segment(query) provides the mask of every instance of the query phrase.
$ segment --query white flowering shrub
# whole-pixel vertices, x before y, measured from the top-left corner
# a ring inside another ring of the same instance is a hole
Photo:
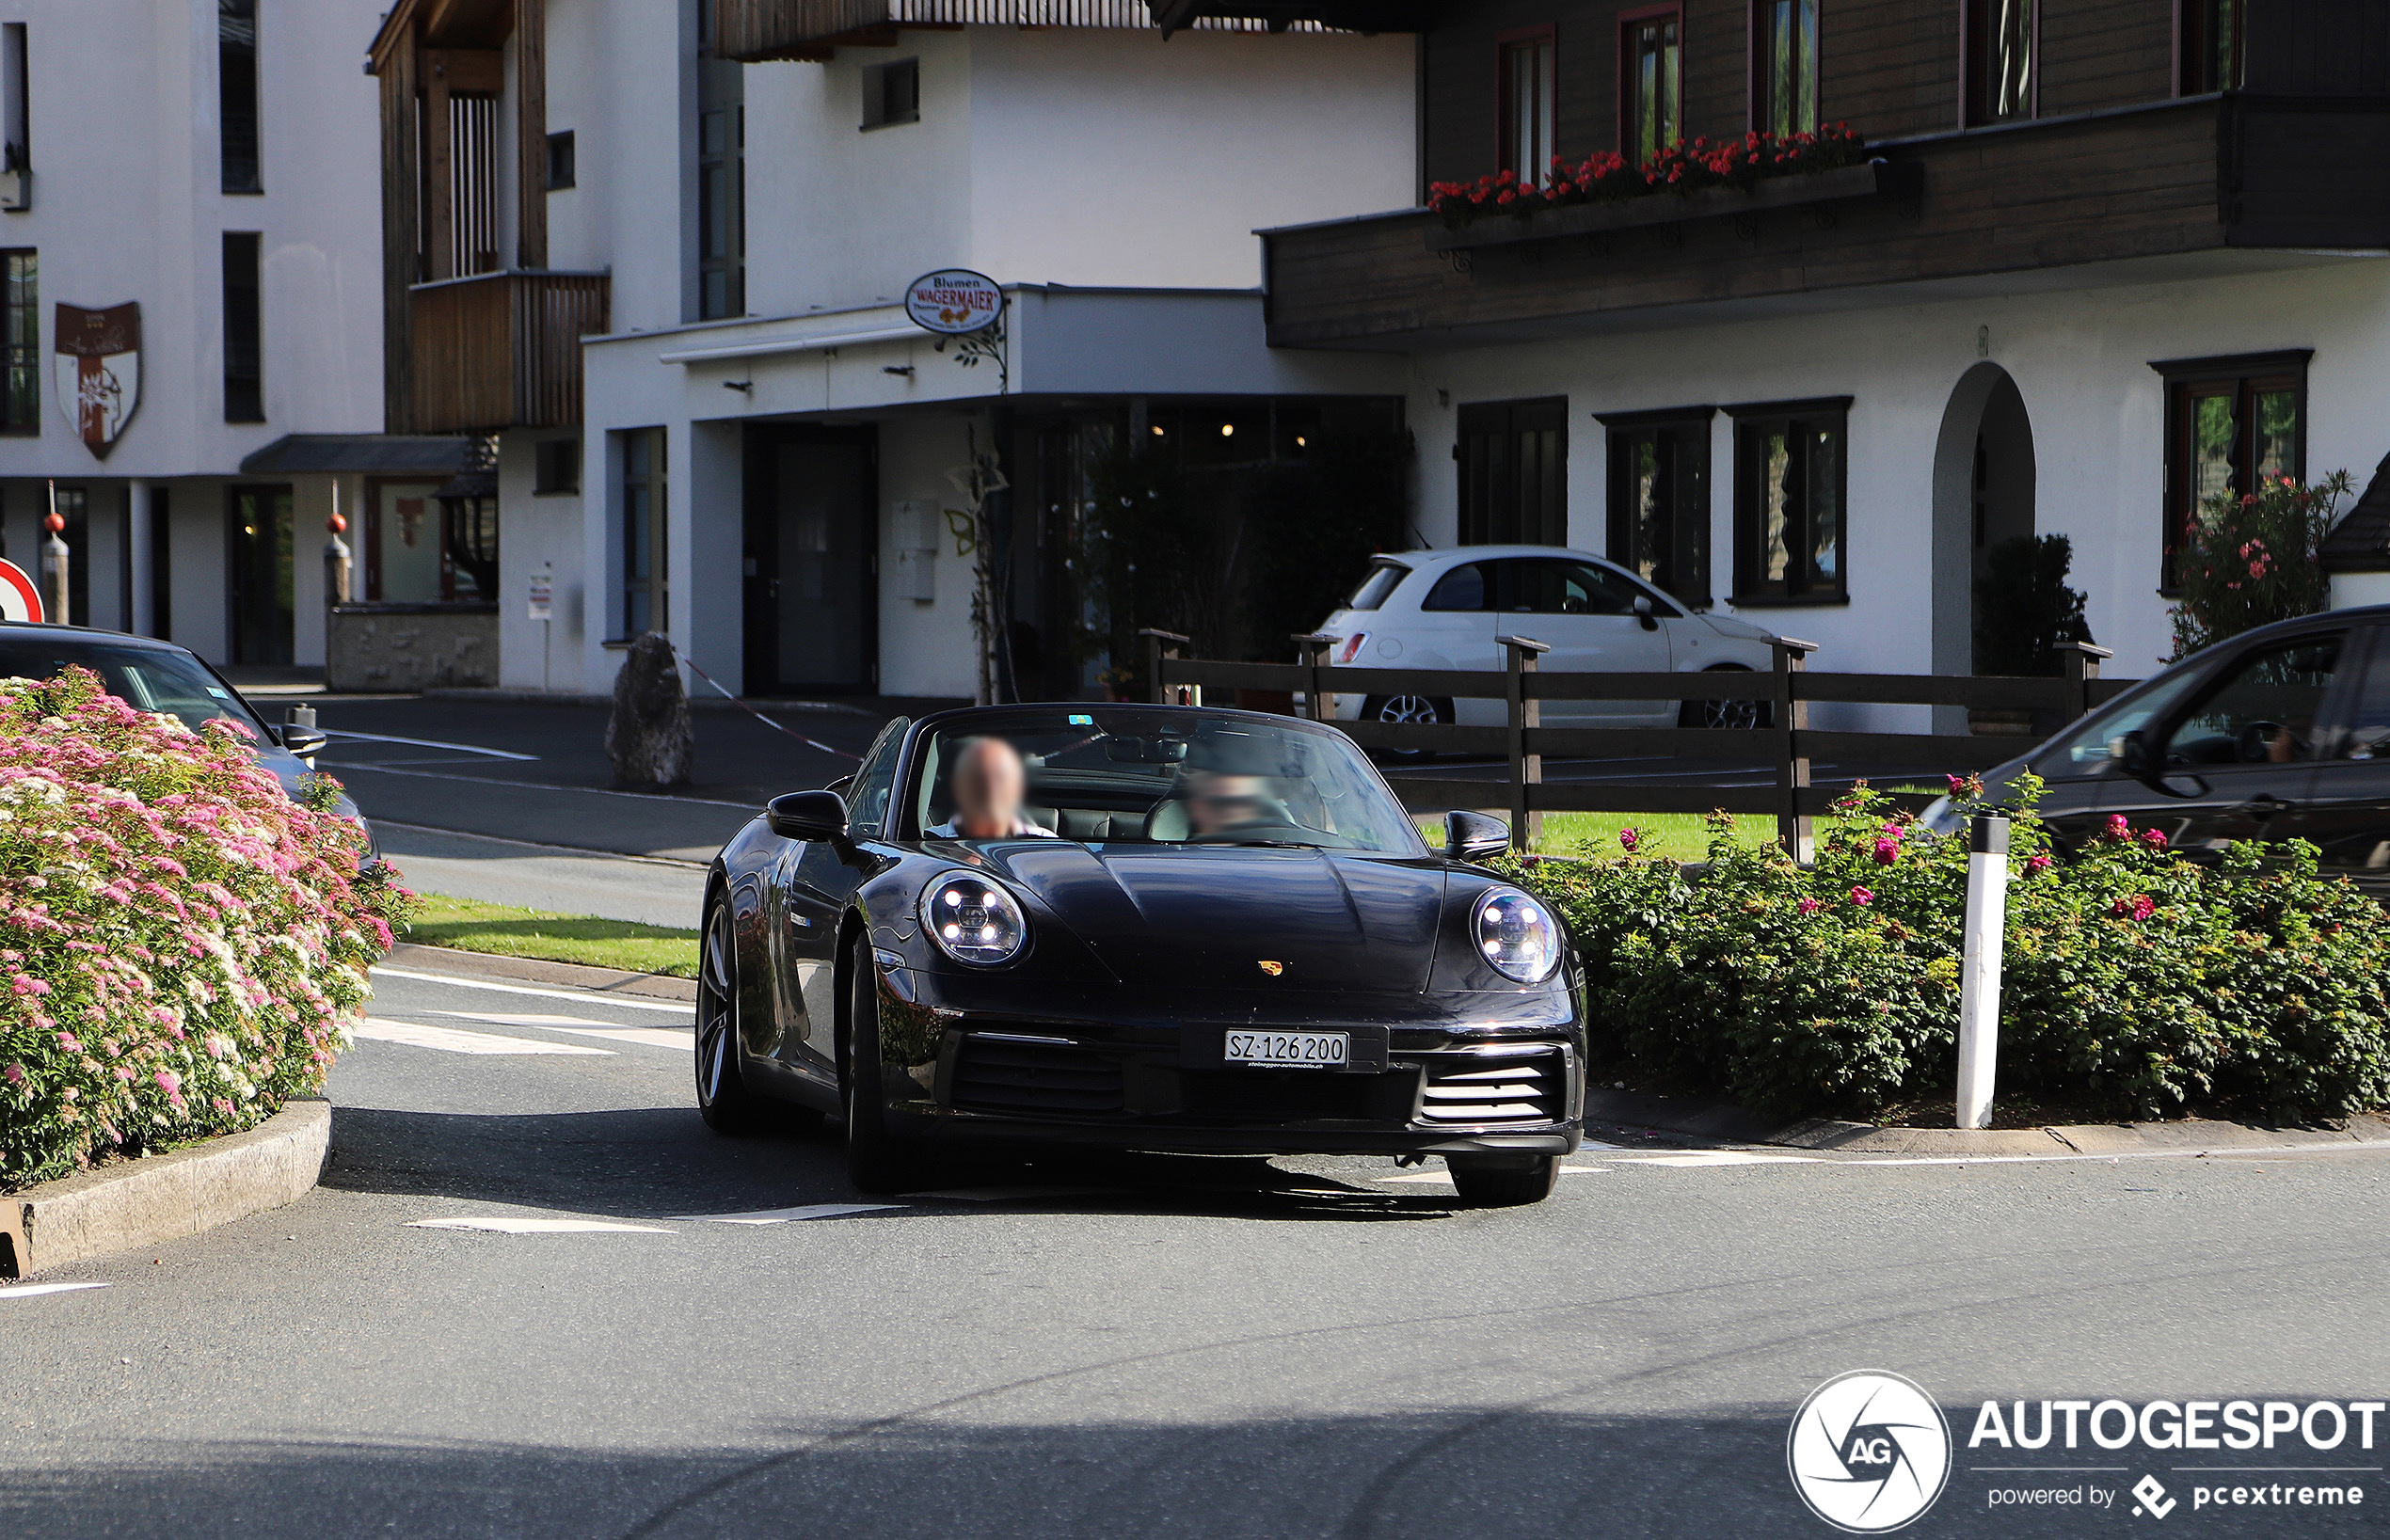
[[[302,806],[255,759],[246,729],[219,721],[196,733],[172,717],[139,713],[80,668],[51,681],[0,680],[0,1190],[48,1179],[104,1156],[255,1126],[290,1097],[317,1091],[368,992],[366,969],[388,949],[409,899],[386,865],[362,866],[367,843],[358,824],[329,812],[338,786],[320,779]]]

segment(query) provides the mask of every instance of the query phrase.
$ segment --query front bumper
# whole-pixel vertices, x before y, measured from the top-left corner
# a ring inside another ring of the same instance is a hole
[[[1269,1015],[1220,1008],[1232,1000],[1196,1000],[1176,1018],[1133,1012],[964,1008],[937,1002],[934,979],[901,969],[882,976],[883,1081],[889,1113],[909,1134],[935,1140],[994,1140],[1193,1152],[1390,1154],[1565,1154],[1579,1147],[1584,1096],[1583,1037],[1573,1008],[1529,1009],[1518,995],[1482,1012],[1460,1013],[1413,1001],[1281,1000]],[[1258,1027],[1349,1032],[1353,1069],[1267,1069],[1225,1063],[1220,1044],[1227,1029]]]

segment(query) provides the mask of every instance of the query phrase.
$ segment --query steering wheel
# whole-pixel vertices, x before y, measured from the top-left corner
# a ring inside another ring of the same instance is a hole
[[[2239,730],[2236,738],[2236,750],[2240,762],[2254,764],[2270,762],[2273,758],[2274,745],[2281,735],[2287,734],[2289,730],[2280,722],[2260,720],[2248,722]]]

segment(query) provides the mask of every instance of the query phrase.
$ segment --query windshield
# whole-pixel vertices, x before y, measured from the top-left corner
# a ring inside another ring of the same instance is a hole
[[[0,677],[49,678],[72,664],[89,668],[101,675],[106,690],[143,712],[172,714],[195,731],[210,720],[228,720],[263,736],[262,726],[232,692],[194,658],[160,648],[125,646],[69,634],[51,637],[21,631],[0,632]]]
[[[1412,823],[1354,744],[1334,732],[1239,716],[1155,707],[1061,706],[987,714],[935,726],[919,739],[912,782],[911,824],[927,837],[972,839],[1058,837],[1091,844],[1107,842],[1286,846],[1420,854],[1425,849]]]

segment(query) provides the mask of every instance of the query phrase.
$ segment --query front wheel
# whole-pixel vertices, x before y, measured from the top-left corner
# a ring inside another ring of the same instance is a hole
[[[758,1131],[767,1121],[765,1105],[745,1086],[741,1068],[736,942],[730,905],[719,896],[709,908],[705,928],[696,1005],[695,1073],[697,1104],[705,1123],[718,1134],[741,1135]]]
[[[850,1182],[866,1194],[892,1194],[912,1186],[915,1163],[912,1142],[890,1130],[885,1117],[879,1026],[879,1002],[875,968],[868,948],[858,943],[850,957],[850,1026],[841,1085]]]
[[[1461,1206],[1469,1208],[1491,1208],[1530,1205],[1548,1198],[1555,1185],[1559,1164],[1558,1156],[1533,1157],[1522,1165],[1517,1157],[1456,1155],[1447,1157],[1448,1174],[1458,1192]]]

